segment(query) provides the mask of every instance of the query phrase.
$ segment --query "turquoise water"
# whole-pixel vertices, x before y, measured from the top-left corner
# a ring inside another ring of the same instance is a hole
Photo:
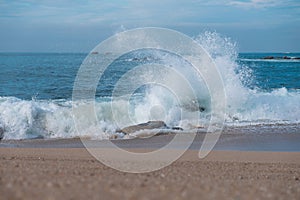
[[[32,98],[43,99],[67,99],[71,97],[72,93],[73,82],[80,65],[87,54],[66,54],[44,53],[0,53],[0,66],[1,70],[0,77],[0,86],[1,84],[0,92],[1,96],[14,97],[26,100],[31,100]]]
[[[67,138],[80,136],[74,125],[72,110],[72,93],[74,81],[78,70],[88,54],[82,53],[0,53],[0,130],[3,134],[4,139],[43,138]],[[223,79],[226,96],[226,105],[225,126],[234,127],[247,126],[257,128],[267,125],[284,126],[287,132],[294,132],[299,130],[300,116],[300,59],[300,53],[238,53],[231,43],[225,44],[221,37],[217,41],[223,41],[220,45],[203,43],[200,42],[212,57]],[[96,137],[102,139],[106,139],[116,135],[120,138],[124,137],[115,131],[123,126],[146,122],[150,120],[164,120],[168,126],[179,126],[186,130],[195,128],[194,120],[187,115],[185,119],[180,115],[182,108],[192,113],[191,101],[180,104],[176,103],[171,94],[160,88],[150,87],[145,86],[137,89],[130,100],[128,109],[127,103],[122,100],[116,101],[114,105],[118,115],[114,116],[111,110],[111,95],[118,80],[131,69],[142,64],[160,64],[170,66],[180,66],[187,70],[184,74],[188,80],[198,88],[200,96],[195,99],[201,107],[200,120],[202,125],[206,127],[212,114],[209,94],[203,81],[198,81],[188,70],[190,66],[185,61],[179,62],[180,57],[166,56],[167,52],[141,51],[127,54],[114,61],[101,78],[96,93],[95,111],[99,121],[98,125],[103,132],[97,132],[94,126],[87,121],[82,121],[87,127],[86,136]],[[126,112],[130,112],[130,121],[121,117],[127,116]],[[168,74],[159,73],[163,77],[169,78],[174,82]],[[108,55],[95,55],[102,59]],[[153,108],[163,108],[155,113]],[[115,124],[116,116],[121,123]],[[125,84],[122,89],[126,90],[127,86]],[[132,78],[142,78],[137,76]]]
[[[80,66],[87,54],[81,53],[73,54],[75,53],[0,53],[0,66],[1,70],[0,75],[0,96],[14,97],[26,100],[31,100],[32,98],[45,100],[56,99],[71,99],[74,80]],[[289,60],[283,60],[275,59],[271,60],[261,59],[269,56],[282,57],[286,56],[291,57],[300,57],[300,53],[240,53],[237,60],[239,64],[237,71],[242,71],[246,68],[251,70],[251,76],[246,80],[242,80],[247,88],[269,91],[281,88],[286,88],[290,91],[300,89],[300,60],[293,59]],[[117,64],[126,66],[140,64],[139,61],[132,61],[131,64],[126,57]],[[98,91],[97,96],[108,96],[112,87],[107,87],[105,91]],[[111,76],[117,78],[118,76]],[[121,70],[119,73],[123,73]]]
[[[286,88],[290,90],[300,89],[300,60],[295,58],[300,58],[300,53],[243,53],[239,55],[239,63],[243,66],[248,66],[252,70],[253,74],[252,79],[253,77],[253,82],[247,86],[251,88],[256,88],[268,91],[275,89],[282,88]],[[271,55],[275,59],[260,59],[263,58],[270,57]],[[283,58],[285,57],[289,58],[293,58],[295,59],[277,59],[279,58]]]

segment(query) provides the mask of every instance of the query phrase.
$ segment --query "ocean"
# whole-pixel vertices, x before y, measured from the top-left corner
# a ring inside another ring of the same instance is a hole
[[[128,102],[116,99],[114,105],[118,116],[113,115],[110,103],[115,86],[120,78],[130,70],[141,64],[162,64],[170,66],[181,66],[190,67],[184,61],[180,62],[176,56],[170,56],[165,52],[150,50],[146,50],[138,52],[132,52],[122,56],[112,63],[100,80],[95,95],[95,111],[99,122],[97,125],[82,121],[88,127],[86,133],[78,133],[75,128],[72,111],[72,95],[75,78],[82,63],[88,54],[84,53],[0,53],[0,129],[5,140],[40,138],[72,138],[80,136],[94,137],[100,139],[108,139],[112,137],[123,138],[123,134],[116,131],[126,126],[146,122],[150,120],[162,120],[170,127],[180,127],[184,130],[196,129],[200,122],[193,122],[192,115],[180,116],[181,109],[187,109],[190,113],[194,112],[189,103],[183,104],[177,104],[170,92],[158,86],[142,86],[136,90]],[[225,127],[237,128],[242,127],[250,133],[257,132],[273,132],[274,128],[286,132],[300,131],[300,53],[238,53],[238,45],[231,40],[216,33],[205,33],[194,38],[201,44],[211,56],[221,74],[223,80],[226,97]],[[183,73],[199,92],[197,100],[201,107],[200,120],[201,127],[206,127],[212,114],[210,109],[211,105],[209,93],[203,81],[197,81],[195,77],[188,72]],[[103,132],[99,133],[93,126],[99,126]],[[95,55],[101,59],[108,55]],[[115,124],[116,116],[120,123]],[[123,85],[124,92],[128,86]],[[160,74],[167,78],[168,74]],[[121,119],[129,115],[129,119]]]

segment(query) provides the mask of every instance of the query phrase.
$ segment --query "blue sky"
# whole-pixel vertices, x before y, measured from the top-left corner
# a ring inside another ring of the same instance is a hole
[[[122,30],[140,27],[151,26],[170,28],[180,31],[190,36],[196,36],[200,33],[207,30],[216,31],[231,38],[237,42],[241,52],[300,52],[300,0],[294,0],[180,0],[107,0],[63,0],[59,1],[51,0],[0,0],[0,52],[88,52],[100,42],[115,33]]]

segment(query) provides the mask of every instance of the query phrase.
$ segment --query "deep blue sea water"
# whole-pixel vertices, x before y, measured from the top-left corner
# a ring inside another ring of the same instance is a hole
[[[0,128],[4,135],[4,139],[16,139],[42,137],[49,138],[66,138],[78,136],[74,126],[72,115],[72,93],[74,81],[79,68],[88,54],[84,53],[0,53]],[[256,126],[264,124],[291,125],[300,124],[300,58],[300,53],[240,53],[236,56],[229,52],[212,56],[223,78],[227,97],[226,126]],[[111,69],[106,72],[100,81],[96,94],[96,111],[101,128],[105,134],[96,137],[109,138],[119,127],[114,122],[116,116],[112,116],[108,102],[116,83],[127,71],[140,64],[148,64],[155,63],[175,65],[179,62],[173,62],[171,57],[166,58],[156,54],[143,52],[138,54],[134,53],[123,56],[117,60],[111,65]],[[182,119],[177,117],[180,109],[188,109],[186,105],[177,105],[166,91],[162,90],[141,88],[137,93],[145,93],[137,101],[133,100],[130,112],[132,116],[131,122],[139,123],[151,120],[157,116],[159,120],[164,120],[169,126],[180,126],[186,129],[193,128],[193,118]],[[204,125],[209,118],[210,110],[209,98],[204,91],[202,96],[198,99],[204,111],[201,115]],[[125,102],[117,101],[118,117],[127,116],[122,112],[128,112]],[[85,133],[90,136],[96,135],[92,124]],[[163,114],[160,108],[155,115],[153,110],[146,110],[159,105],[164,108]],[[203,90],[204,86],[199,85],[199,90]],[[168,77],[168,73],[162,75]],[[190,107],[189,113],[193,111]]]
[[[299,58],[300,54],[298,53],[240,53],[238,61],[241,65],[248,66],[253,72],[253,79],[252,85],[247,85],[251,88],[256,87],[268,91],[275,89],[284,88],[291,90],[300,89],[300,59],[277,59],[280,58],[285,58],[283,57],[292,58]],[[262,58],[266,58],[272,56],[275,58],[273,59],[260,59]]]
[[[74,81],[79,68],[85,58],[89,54],[85,53],[0,53],[0,65],[1,69],[0,78],[0,97],[16,97],[25,100],[38,99],[42,100],[61,99],[71,99]],[[251,70],[251,74],[244,84],[247,88],[262,90],[269,92],[275,89],[285,88],[289,91],[300,90],[300,59],[262,59],[266,57],[271,56],[282,58],[285,56],[292,58],[300,58],[300,53],[240,53],[237,60],[239,66],[236,71],[242,71],[246,68]],[[126,57],[120,61],[124,66],[131,65]],[[102,91],[98,91],[98,96],[106,96],[109,95]],[[132,60],[131,63],[136,64],[140,61]]]
[[[1,86],[0,91],[1,96],[14,97],[26,100],[31,100],[32,98],[41,99],[71,99],[73,85],[76,74],[82,62],[87,54],[77,54],[67,53],[63,54],[55,53],[1,53],[0,56],[1,77],[0,82]]]

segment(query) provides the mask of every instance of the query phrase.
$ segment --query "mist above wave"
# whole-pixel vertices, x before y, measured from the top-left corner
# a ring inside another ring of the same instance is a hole
[[[139,91],[132,95],[129,102],[121,98],[114,98],[112,112],[111,98],[97,98],[95,104],[95,112],[98,122],[97,124],[92,123],[87,119],[81,119],[80,123],[86,128],[84,132],[78,133],[73,120],[72,105],[72,100],[24,100],[14,97],[0,97],[0,128],[4,133],[4,139],[19,139],[40,137],[45,138],[69,138],[81,136],[108,139],[114,137],[122,138],[124,135],[117,133],[118,128],[154,120],[164,121],[169,127],[180,126],[186,130],[195,129],[200,125],[207,126],[211,115],[216,113],[211,113],[211,98],[204,81],[196,75],[189,63],[174,55],[170,55],[166,52],[152,51],[145,57],[145,52],[141,54],[137,52],[133,53],[134,58],[126,58],[124,62],[118,62],[121,68],[125,61],[131,63],[141,61],[149,64],[154,63],[173,68],[180,72],[196,90],[196,94],[187,93],[182,89],[182,85],[177,76],[156,72],[152,75],[162,74],[164,79],[174,87],[177,95],[180,94],[184,97],[180,103],[172,91],[157,85],[151,86],[147,85]],[[252,70],[248,66],[237,63],[238,57],[237,44],[230,39],[215,32],[205,32],[194,38],[211,56],[217,67],[223,79],[226,96],[226,110],[225,117],[227,126],[238,126],[264,124],[291,123],[300,123],[300,90],[289,90],[284,87],[267,91],[249,87],[255,77]],[[84,102],[75,102],[74,106],[79,107],[79,112],[87,112]],[[200,119],[194,120],[196,110]],[[133,82],[138,78],[133,76]],[[144,76],[151,76],[150,72]],[[185,116],[181,115],[184,109]]]

